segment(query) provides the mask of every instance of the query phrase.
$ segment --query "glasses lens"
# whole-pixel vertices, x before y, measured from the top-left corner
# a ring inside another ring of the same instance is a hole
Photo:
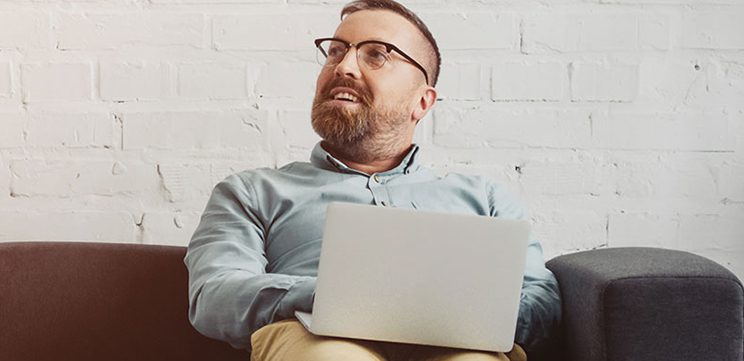
[[[342,42],[334,40],[325,40],[319,44],[319,49],[317,58],[318,62],[322,65],[334,65],[339,63],[344,57],[347,51],[347,45]]]
[[[389,59],[390,55],[385,45],[374,43],[365,43],[358,49],[359,57],[369,68],[374,69],[378,69],[382,67]]]

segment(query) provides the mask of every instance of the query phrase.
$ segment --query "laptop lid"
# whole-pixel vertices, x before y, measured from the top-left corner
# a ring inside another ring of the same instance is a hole
[[[509,351],[513,346],[530,224],[521,220],[504,220],[485,216],[461,215],[343,203],[332,203],[328,207],[310,332],[321,335],[494,351]]]

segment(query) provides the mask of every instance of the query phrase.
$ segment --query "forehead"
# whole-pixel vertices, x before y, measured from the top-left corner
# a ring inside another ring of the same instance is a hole
[[[415,26],[402,16],[394,12],[387,10],[361,10],[353,13],[345,17],[337,29],[334,36],[353,43],[356,43],[367,40],[378,40],[390,43],[395,45],[407,52],[411,52],[418,55],[419,50],[417,45],[421,42],[419,31]]]

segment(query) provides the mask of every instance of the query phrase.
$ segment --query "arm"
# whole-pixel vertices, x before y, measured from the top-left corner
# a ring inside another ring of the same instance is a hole
[[[238,175],[233,175],[220,182],[214,189],[198,226],[190,242],[185,260],[189,273],[189,319],[196,329],[204,335],[228,342],[236,348],[250,348],[250,335],[264,325],[283,319],[293,317],[294,310],[311,311],[316,278],[266,273],[267,261],[264,250],[265,220],[261,219],[256,211],[257,199],[252,187]]]
[[[524,348],[528,355],[540,349],[551,335],[557,330],[561,315],[561,300],[557,281],[553,274],[545,266],[541,244],[536,240],[532,240],[528,245],[517,326],[515,342]],[[528,215],[517,199],[501,187],[490,184],[489,191],[489,199],[491,216],[510,219],[527,219]]]

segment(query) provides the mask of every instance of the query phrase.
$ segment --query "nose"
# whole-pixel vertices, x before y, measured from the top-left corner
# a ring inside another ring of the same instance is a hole
[[[357,59],[356,47],[351,47],[346,53],[341,61],[334,67],[334,72],[337,77],[342,77],[346,76],[355,79],[361,79],[361,73]]]

